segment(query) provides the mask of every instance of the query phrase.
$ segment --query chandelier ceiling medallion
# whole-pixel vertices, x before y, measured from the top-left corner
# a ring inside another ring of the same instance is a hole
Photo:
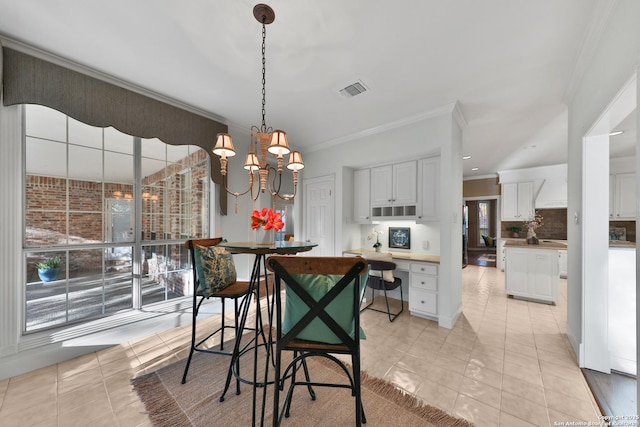
[[[255,19],[262,24],[262,122],[260,128],[253,125],[251,129],[250,146],[243,168],[248,171],[249,179],[249,188],[243,192],[233,192],[228,189],[226,177],[227,169],[227,158],[237,155],[231,137],[228,133],[218,133],[213,153],[220,157],[221,173],[225,179],[225,190],[230,194],[236,197],[236,214],[237,212],[237,197],[249,193],[255,203],[260,193],[268,190],[272,196],[284,200],[291,200],[295,197],[298,180],[298,173],[304,166],[300,152],[290,150],[285,132],[281,130],[274,130],[266,125],[265,119],[266,113],[265,67],[266,63],[265,57],[266,25],[271,24],[275,19],[275,13],[269,5],[259,4],[254,7],[253,12]],[[281,194],[282,177],[284,157],[289,154],[287,169],[292,170],[293,180],[293,194]],[[277,169],[267,163],[267,153],[274,155],[277,160]],[[254,191],[254,175],[257,171],[260,191]],[[258,146],[260,151],[256,152]]]

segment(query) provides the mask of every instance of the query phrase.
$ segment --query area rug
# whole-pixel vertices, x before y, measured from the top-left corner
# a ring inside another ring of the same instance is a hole
[[[478,259],[478,261],[493,262],[497,261],[496,260],[496,255],[494,254],[482,254]]]
[[[180,383],[185,364],[184,360],[169,365],[149,374],[132,379],[133,385],[155,426],[250,426],[252,422],[252,387],[242,383],[240,396],[235,394],[234,383],[223,402],[219,401],[226,377],[229,359],[225,356],[197,353],[193,358],[186,384]],[[472,425],[469,421],[451,416],[439,408],[424,404],[415,398],[399,390],[390,383],[362,373],[362,397],[367,421],[366,426],[410,426],[467,427]],[[282,426],[334,426],[355,424],[354,399],[348,389],[315,387],[316,400],[312,401],[304,387],[295,389],[290,417],[283,420]],[[337,371],[333,364],[309,360],[309,368],[313,381],[344,382],[345,375]],[[265,425],[272,425],[272,385],[267,390],[265,414]],[[246,363],[241,366],[241,372],[253,364]]]

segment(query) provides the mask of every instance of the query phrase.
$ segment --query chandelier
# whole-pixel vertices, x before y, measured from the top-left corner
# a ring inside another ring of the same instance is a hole
[[[243,192],[233,192],[228,189],[226,179],[224,181],[225,190],[230,194],[236,197],[236,214],[237,212],[237,197],[249,193],[254,203],[260,194],[268,190],[272,197],[276,197],[282,200],[291,200],[295,197],[298,180],[298,173],[304,166],[300,152],[290,150],[285,132],[267,127],[265,121],[266,112],[265,67],[266,62],[265,57],[266,25],[272,23],[275,19],[275,13],[269,5],[259,4],[254,7],[253,12],[255,19],[262,24],[262,122],[260,127],[252,126],[249,151],[244,164],[244,169],[248,171],[249,187]],[[216,138],[216,142],[213,153],[220,157],[221,174],[226,178],[227,168],[227,158],[237,155],[231,137],[228,133],[219,133]],[[282,175],[284,168],[284,157],[289,154],[287,169],[292,170],[293,180],[293,194],[281,194]],[[270,165],[267,161],[268,153],[272,154],[277,159],[277,169]],[[254,185],[256,181],[254,174],[258,177],[260,191],[254,191]],[[258,147],[260,152],[255,152]]]

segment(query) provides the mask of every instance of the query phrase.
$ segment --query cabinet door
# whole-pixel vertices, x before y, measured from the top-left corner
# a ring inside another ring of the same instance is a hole
[[[365,223],[370,222],[370,175],[370,169],[364,169],[354,171],[354,193],[353,202],[354,222]]]
[[[533,218],[533,182],[520,182],[518,183],[508,183],[502,184],[502,221],[521,221],[528,220]]]
[[[557,251],[544,251],[536,250],[530,254],[529,277],[529,286],[530,296],[535,299],[550,301],[557,301],[557,284],[559,277],[558,268],[559,264]]]
[[[419,202],[420,210],[418,214],[418,219],[422,221],[433,221],[439,219],[439,199],[440,177],[440,157],[435,158],[421,159],[419,167],[419,192],[420,200]]]
[[[506,290],[508,295],[524,296],[528,296],[529,292],[528,287],[528,272],[529,270],[528,251],[507,248],[505,258],[505,276]]]
[[[394,205],[415,205],[417,198],[417,163],[412,161],[393,165],[392,171],[393,175],[392,183],[393,187],[393,196],[392,200]]]
[[[393,197],[392,192],[393,188],[392,183],[392,166],[388,165],[374,168],[372,168],[370,177],[371,181],[371,206],[391,206]]]
[[[517,190],[518,218],[524,220],[528,220],[533,219],[534,215],[533,208],[533,182],[521,182],[517,184]]]
[[[625,173],[623,174],[616,174],[615,182],[616,186],[615,193],[615,216],[614,220],[623,219],[636,219],[636,180],[635,173]]]
[[[615,192],[616,188],[615,183],[615,175],[609,175],[609,217],[610,219],[614,219],[615,203]]]
[[[563,278],[567,278],[567,274],[568,264],[567,255],[568,255],[566,250],[560,250],[558,251],[559,263],[559,277]]]
[[[518,183],[506,183],[502,185],[502,221],[508,221],[519,220],[518,215]]]

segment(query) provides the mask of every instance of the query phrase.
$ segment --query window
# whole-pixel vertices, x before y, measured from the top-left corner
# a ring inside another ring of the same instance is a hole
[[[25,105],[24,259],[25,263],[25,333],[106,316],[114,313],[185,296],[191,290],[188,257],[183,243],[186,238],[207,236],[209,232],[209,155],[196,146],[172,146],[155,139],[141,139],[124,134],[113,128],[97,128],[79,122],[55,110],[40,106]],[[57,280],[47,282],[40,278],[35,264],[49,257],[57,257],[62,262]]]
[[[490,228],[490,202],[486,201],[479,201],[478,204],[478,238],[479,246],[486,246],[485,242],[482,236],[489,236]]]

